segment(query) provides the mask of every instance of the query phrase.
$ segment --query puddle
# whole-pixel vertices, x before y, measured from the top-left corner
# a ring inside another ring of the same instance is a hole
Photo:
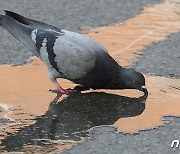
[[[118,120],[114,125],[118,127],[118,131],[129,132],[134,132],[138,130],[153,128],[157,127],[163,124],[162,117],[163,116],[169,115],[180,116],[180,111],[179,113],[180,107],[180,79],[171,79],[163,77],[155,77],[147,75],[146,74],[147,85],[150,94],[149,95],[146,101],[146,107],[143,113],[139,116],[134,117],[130,118],[123,118]]]
[[[48,144],[59,141],[63,142],[72,141],[81,141],[82,137],[86,137],[88,133],[87,130],[94,126],[103,125],[107,125],[112,124],[120,118],[131,117],[139,115],[144,111],[145,107],[145,98],[143,97],[139,98],[135,98],[125,97],[114,94],[107,93],[101,92],[88,92],[90,93],[77,94],[71,95],[64,99],[58,103],[54,102],[51,102],[47,111],[45,114],[37,118],[35,124],[22,128],[20,131],[13,135],[5,138],[2,145],[6,147],[6,150],[11,151],[22,149],[23,145],[27,145],[42,146]]]
[[[0,114],[1,118],[10,119],[17,122],[0,129],[0,139],[5,138],[2,145],[4,145],[8,151],[16,150],[30,152],[37,148],[37,152],[44,151],[48,152],[58,150],[67,147],[71,147],[75,141],[81,141],[83,137],[87,135],[87,129],[97,125],[109,125],[113,124],[118,127],[118,131],[133,132],[143,129],[147,129],[156,127],[162,124],[161,118],[165,115],[171,115],[180,116],[179,110],[180,108],[180,79],[172,79],[161,77],[156,77],[145,74],[148,89],[150,93],[147,99],[138,98],[143,94],[135,90],[102,90],[94,92],[88,91],[82,94],[77,94],[70,96],[64,96],[60,98],[59,103],[53,103],[54,95],[47,90],[55,87],[48,78],[46,67],[38,59],[33,57],[33,62],[27,65],[14,67],[3,65],[0,66]],[[93,29],[87,36],[93,38],[105,46],[113,57],[123,66],[129,66],[135,58],[133,53],[152,43],[165,39],[170,34],[180,30],[180,18],[179,5],[176,0],[172,1],[168,0],[163,3],[150,8],[146,8],[143,13],[134,18],[127,21],[125,23]],[[60,79],[59,81],[63,87],[68,88],[75,87],[70,81]]]

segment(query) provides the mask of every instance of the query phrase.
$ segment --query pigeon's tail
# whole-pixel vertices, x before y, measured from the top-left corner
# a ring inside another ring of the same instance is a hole
[[[27,25],[22,24],[16,20],[9,16],[5,15],[0,15],[0,26],[4,27],[6,29],[16,38],[29,50],[36,56],[39,56],[37,50],[37,49],[34,42],[31,37],[31,34],[34,29],[31,27]]]
[[[61,28],[54,27],[56,26],[49,25],[40,21],[34,20],[29,18],[23,17],[23,16],[13,12],[5,10],[5,15],[9,16],[13,18],[19,22],[23,24],[28,25],[34,28],[35,29],[52,29],[58,32],[62,31],[59,29]]]

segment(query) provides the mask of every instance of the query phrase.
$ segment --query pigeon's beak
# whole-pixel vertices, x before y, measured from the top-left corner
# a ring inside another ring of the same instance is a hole
[[[141,86],[141,89],[140,90],[144,92],[144,95],[148,96],[148,92],[146,86]]]

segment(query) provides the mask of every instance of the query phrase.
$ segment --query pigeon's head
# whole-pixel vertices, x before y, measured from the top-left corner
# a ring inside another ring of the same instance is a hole
[[[143,74],[138,72],[133,69],[125,69],[125,79],[124,79],[126,87],[129,89],[136,89],[140,90],[144,92],[144,94],[148,95],[148,92],[145,85],[145,79],[143,75]]]

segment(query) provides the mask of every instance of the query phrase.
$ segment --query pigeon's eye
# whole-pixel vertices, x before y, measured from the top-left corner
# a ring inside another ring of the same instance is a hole
[[[134,81],[134,83],[138,84],[139,82],[140,81],[136,79],[132,81]]]

